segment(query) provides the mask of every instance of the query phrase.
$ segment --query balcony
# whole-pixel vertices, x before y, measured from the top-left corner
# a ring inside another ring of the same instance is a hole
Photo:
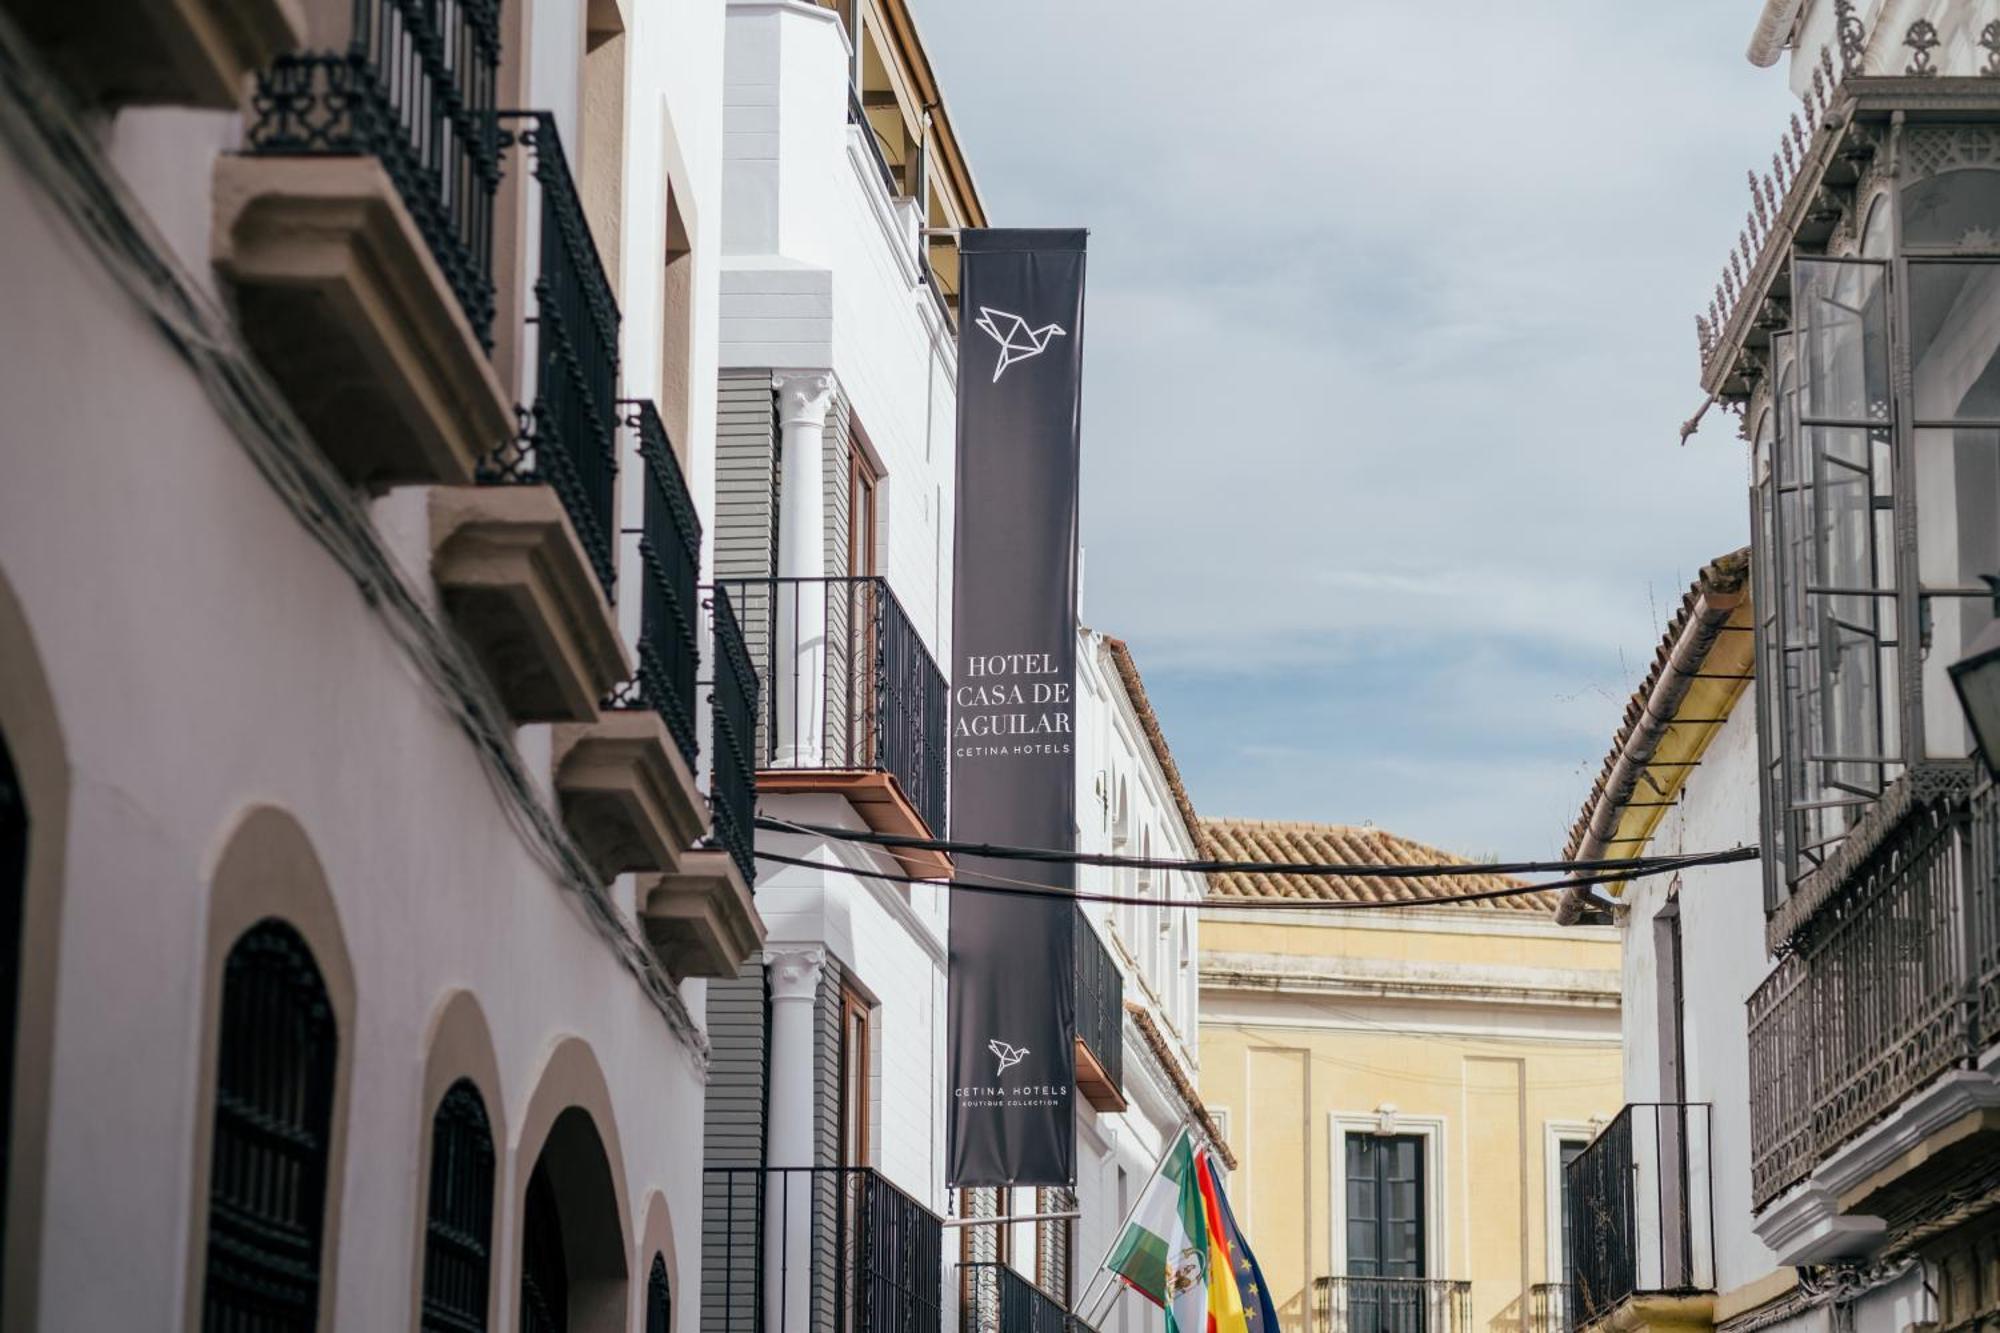
[[[1787,955],[1749,1000],[1753,1200],[1762,1211],[1758,1231],[1782,1253],[1822,1257],[1866,1251],[1880,1233],[1884,1211],[1907,1213],[1919,1193],[1941,1191],[1964,1166],[2000,1149],[1986,1123],[2000,1103],[2000,1083],[1977,1066],[2000,1040],[2000,788],[1976,782],[1969,766],[1933,764],[1900,778],[1855,829],[1826,873],[1827,889]]]
[[[1706,1104],[1636,1104],[1625,1107],[1564,1170],[1563,1191],[1572,1222],[1565,1259],[1569,1327],[1580,1329],[1601,1325],[1628,1306],[1639,1322],[1623,1321],[1621,1328],[1687,1322],[1704,1326],[1714,1301],[1713,1217],[1710,1110]]]
[[[1094,1329],[1008,1264],[993,1262],[960,1263],[960,1333],[1095,1333]]]
[[[937,1216],[869,1168],[740,1168],[708,1168],[704,1182],[700,1329],[714,1333],[940,1333],[942,1326],[942,1223]]]
[[[671,976],[731,976],[764,939],[764,928],[753,903],[754,863],[755,774],[751,758],[757,712],[758,683],[726,592],[714,588],[710,601],[712,616],[709,805],[709,835],[703,846],[684,853],[676,869],[645,891],[640,912],[649,943]]]
[[[1104,943],[1086,915],[1080,910],[1076,911],[1074,960],[1076,1036],[1075,1080],[1077,1088],[1094,1108],[1102,1112],[1121,1112],[1128,1106],[1123,1093],[1123,979]]]
[[[595,722],[558,726],[554,739],[557,792],[570,831],[603,878],[626,872],[673,872],[706,828],[702,798],[696,782],[695,679],[699,659],[697,585],[701,527],[655,405],[643,400],[626,404],[625,426],[635,434],[645,482],[642,523],[638,531],[640,630],[636,675],[613,692]]]
[[[166,104],[232,109],[248,76],[297,45],[304,27],[298,0],[6,0],[5,8],[70,83],[90,98],[110,104]]]
[[[246,116],[246,151],[217,160],[212,258],[233,287],[242,333],[324,452],[349,482],[374,487],[403,483],[463,484],[481,459],[513,433],[513,412],[489,357],[494,305],[493,238],[500,144],[494,101],[500,58],[497,6],[487,2],[439,6],[427,0],[357,0],[315,6],[311,53],[280,56],[260,73]]]
[[[770,793],[834,793],[847,798],[873,830],[929,838],[944,832],[948,694],[945,679],[886,580],[875,577],[733,580],[720,584],[734,608],[755,668],[763,703],[754,742],[758,790]],[[940,853],[898,848],[894,853],[911,874],[929,878],[949,877],[952,863]]]
[[[509,139],[533,155],[532,188],[539,238],[531,352],[524,370],[524,388],[532,405],[520,413],[523,427],[477,461],[478,486],[439,488],[432,500],[433,567],[446,613],[483,662],[514,716],[521,721],[593,721],[598,700],[631,676],[608,604],[614,587],[612,544],[617,434],[625,417],[617,398],[619,311],[584,217],[554,123],[546,113],[506,112],[499,120],[515,127]],[[644,439],[645,413],[635,418]]]
[[[1313,1330],[1317,1333],[1473,1333],[1470,1281],[1421,1278],[1342,1276],[1316,1278],[1313,1285]]]

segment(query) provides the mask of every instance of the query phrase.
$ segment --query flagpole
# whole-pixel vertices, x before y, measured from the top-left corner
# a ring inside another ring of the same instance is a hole
[[[1157,1157],[1153,1167],[1141,1184],[1127,1213],[1111,1234],[1109,1242],[1089,1282],[1075,1303],[1075,1311],[1092,1325],[1109,1305],[1109,1300],[1104,1301],[1103,1308],[1093,1309],[1091,1305],[1092,1293],[1099,1288],[1100,1281],[1109,1278],[1108,1289],[1111,1300],[1116,1298],[1117,1279],[1107,1265],[1111,1255],[1143,1203],[1148,1187],[1182,1140],[1190,1136],[1192,1126],[1189,1120],[1183,1119],[1178,1132]]]

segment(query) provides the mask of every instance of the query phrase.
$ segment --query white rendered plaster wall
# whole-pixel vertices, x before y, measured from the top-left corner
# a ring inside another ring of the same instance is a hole
[[[1679,874],[1684,990],[1683,1015],[1687,1101],[1711,1103],[1717,1290],[1726,1292],[1763,1277],[1778,1267],[1776,1255],[1751,1231],[1749,1085],[1746,1001],[1770,970],[1764,950],[1761,871],[1757,862],[1686,869]],[[1755,700],[1746,692],[1689,777],[1681,800],[1663,819],[1648,850],[1660,854],[1717,850],[1756,843],[1758,836]],[[1660,1086],[1660,1014],[1654,917],[1665,903],[1672,876],[1637,881],[1626,891],[1630,909],[1623,926],[1623,1028],[1627,1102],[1672,1100],[1673,1092]]]
[[[361,1331],[407,1326],[414,1292],[426,1028],[448,992],[468,988],[483,1006],[496,1046],[506,1132],[498,1222],[506,1254],[519,1221],[507,1207],[528,1167],[512,1152],[537,1073],[560,1038],[589,1042],[608,1081],[624,1163],[632,1264],[649,1195],[662,1192],[673,1215],[676,1306],[697,1296],[702,1082],[695,1062],[571,898],[531,857],[465,738],[414,672],[348,578],[270,489],[176,357],[6,156],[0,152],[0,272],[17,338],[0,369],[11,434],[0,454],[0,571],[24,606],[56,702],[75,782],[62,915],[40,1302],[74,1328],[148,1327],[187,1296],[189,1224],[207,1182],[191,1179],[209,876],[228,828],[250,804],[286,809],[310,835],[339,914],[359,994],[354,1028],[339,1035],[354,1061],[337,1237],[336,1327]],[[187,188],[207,189],[209,144],[188,143]],[[495,1327],[513,1323],[513,1292],[505,1285]]]

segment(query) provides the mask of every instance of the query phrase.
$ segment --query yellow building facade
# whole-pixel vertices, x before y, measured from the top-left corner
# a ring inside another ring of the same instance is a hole
[[[1550,895],[1529,894],[1472,906],[1423,905],[1423,899],[1521,886],[1497,876],[1360,879],[1241,874],[1216,876],[1201,922],[1201,1090],[1241,1161],[1230,1188],[1288,1333],[1458,1333],[1563,1329],[1559,1283],[1562,1242],[1561,1167],[1621,1106],[1618,942],[1610,927],[1556,928]],[[1277,863],[1443,864],[1461,859],[1373,828],[1211,819],[1203,828],[1212,856]],[[1317,910],[1273,911],[1284,901],[1318,904]]]

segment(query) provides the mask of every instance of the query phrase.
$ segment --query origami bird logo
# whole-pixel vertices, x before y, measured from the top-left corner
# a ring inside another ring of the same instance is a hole
[[[1022,1060],[1029,1052],[1028,1048],[1016,1047],[997,1039],[993,1039],[988,1042],[989,1049],[996,1057],[998,1061],[997,1076]]]
[[[1046,350],[1053,337],[1066,335],[1066,330],[1053,323],[1032,330],[1021,316],[981,305],[977,326],[999,344],[1001,351],[992,379],[995,383],[1012,363],[1037,356]]]

